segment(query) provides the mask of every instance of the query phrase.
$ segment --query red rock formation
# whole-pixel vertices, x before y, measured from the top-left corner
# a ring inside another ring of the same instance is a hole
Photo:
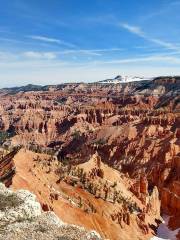
[[[102,163],[106,163],[111,168],[123,175],[119,177],[123,182],[127,181],[126,194],[132,194],[142,212],[138,213],[137,219],[132,217],[127,210],[123,209],[121,214],[116,211],[116,222],[130,226],[133,224],[147,236],[151,233],[151,229],[147,227],[149,223],[153,224],[156,217],[158,218],[160,206],[159,195],[161,199],[161,211],[175,215],[179,215],[179,181],[180,177],[179,144],[180,128],[178,110],[180,109],[179,98],[179,78],[158,78],[153,81],[119,84],[67,84],[48,87],[41,91],[19,92],[11,94],[11,90],[0,92],[1,99],[0,106],[0,130],[16,133],[4,144],[8,146],[20,144],[34,152],[48,153],[52,159],[37,172],[33,174],[34,169],[38,166],[39,160],[32,163],[28,173],[26,164],[23,165],[24,171],[29,174],[33,181],[41,174],[51,176],[50,182],[61,186],[65,184],[73,190],[75,186],[83,191],[87,191],[89,186],[91,195],[93,195],[98,210],[99,199],[103,201],[111,200],[116,206],[117,202],[117,193],[112,191],[111,186],[105,183],[101,188],[94,189],[90,181],[80,182],[77,177],[61,176],[56,177],[56,171],[60,171],[53,166],[58,159],[66,165],[70,164],[74,166],[85,163],[96,153],[100,160],[90,170],[86,176],[94,181],[99,178],[103,181],[105,175],[108,181],[111,177],[102,169]],[[48,197],[39,189],[45,200],[44,206],[50,206],[59,211],[55,203],[61,201],[58,193],[49,193],[49,190],[43,188]],[[88,204],[82,203],[86,212],[92,211]],[[25,184],[21,179],[18,184]],[[103,223],[97,217],[96,221]],[[13,167],[8,162],[9,168]],[[4,164],[3,171],[7,168]],[[106,218],[102,218],[105,223]]]
[[[0,182],[2,182],[7,186],[5,187],[9,187],[12,183],[12,179],[15,174],[15,165],[13,159],[13,158],[17,153],[19,149],[18,148],[14,150],[7,154],[2,153],[2,154],[0,158]]]

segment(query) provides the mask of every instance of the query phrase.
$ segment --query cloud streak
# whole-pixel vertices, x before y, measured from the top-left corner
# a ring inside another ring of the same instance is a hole
[[[41,61],[42,64],[43,62],[44,61],[49,60],[48,63],[50,65],[55,65],[60,63],[64,63],[67,65],[76,65],[81,66],[89,64],[95,65],[110,64],[118,64],[139,63],[143,62],[160,63],[169,63],[170,65],[175,64],[180,64],[180,52],[175,51],[167,52],[163,52],[160,54],[142,54],[136,57],[132,57],[107,60],[102,60],[103,58],[98,59],[93,61],[93,57],[91,60],[83,62],[81,60],[80,62],[72,61],[72,58],[65,58],[64,60],[60,57],[63,55],[70,55],[68,54],[75,56],[83,54],[88,56],[89,55],[101,55],[101,53],[112,51],[119,51],[122,49],[111,48],[113,49],[92,49],[87,50],[83,49],[79,50],[66,50],[54,52],[52,51],[33,51],[15,52],[17,53],[0,51],[0,59],[3,65],[3,61],[8,63],[14,63],[23,61],[28,62],[32,60],[33,61]]]
[[[96,64],[127,64],[136,63],[138,64],[144,62],[158,63],[162,63],[175,64],[180,65],[180,58],[171,56],[152,55],[152,56],[141,57],[133,58],[129,58],[121,59],[106,61],[97,61],[93,63]]]
[[[163,65],[157,67],[157,65],[153,66],[149,66],[149,63],[143,66],[138,64],[132,64],[131,60],[125,59],[124,62],[126,61],[126,64],[93,64],[91,63],[82,65],[72,64],[63,64],[58,61],[54,64],[55,63],[41,62],[40,60],[36,61],[25,61],[3,64],[0,61],[0,79],[6,79],[0,82],[0,87],[11,86],[23,85],[31,83],[36,84],[44,84],[42,85],[51,84],[58,84],[63,82],[86,81],[92,81],[101,80],[115,76],[119,74],[128,75],[156,76],[159,75],[176,75],[180,74],[180,70],[179,66],[167,66],[166,69]],[[138,63],[137,59],[133,59],[134,63]],[[144,62],[144,59],[141,59],[141,62]],[[162,61],[165,61],[164,57]],[[121,63],[123,61],[121,58]]]
[[[24,52],[23,55],[28,58],[35,59],[43,59],[47,60],[45,59],[51,60],[56,58],[57,57],[55,53],[53,52],[41,52],[27,51],[28,52]]]
[[[22,55],[27,58],[36,59],[54,59],[59,57],[63,55],[73,55],[77,56],[78,55],[97,56],[101,56],[105,53],[121,51],[125,50],[121,48],[108,48],[106,49],[86,49],[70,50],[68,49],[60,51],[53,52],[49,52],[31,51],[24,51]],[[1,57],[1,52],[0,55]],[[5,56],[5,53],[4,54]]]
[[[100,56],[104,53],[115,52],[123,51],[125,49],[121,48],[107,48],[103,49],[79,49],[69,50],[65,50],[58,53],[66,55],[73,54],[78,54],[89,55]]]
[[[143,31],[142,30],[139,26],[134,26],[127,23],[121,23],[117,25],[121,26],[120,27],[130,32],[131,33],[136,35],[148,41],[156,44],[167,49],[171,50],[175,50],[180,52],[180,48],[176,45],[157,38],[150,37]]]
[[[180,58],[175,56],[167,55],[151,55],[135,57],[131,57],[106,61],[96,61],[82,62],[72,61],[74,62],[60,60],[58,57],[56,59],[57,53],[53,52],[32,52],[25,51],[27,52],[21,52],[16,54],[16,59],[9,53],[8,57],[13,59],[7,59],[7,61],[0,61],[0,79],[6,79],[0,82],[0,87],[9,86],[19,85],[31,83],[42,84],[54,83],[80,81],[92,81],[104,79],[111,77],[118,74],[143,75],[147,76],[168,75],[176,75],[180,74]],[[5,58],[3,57],[8,55],[4,52],[0,52],[0,57]]]
[[[60,39],[54,38],[43,36],[35,35],[30,36],[28,37],[31,38],[31,39],[43,42],[49,43],[53,43],[66,46],[67,47],[73,48],[76,46],[73,44]]]

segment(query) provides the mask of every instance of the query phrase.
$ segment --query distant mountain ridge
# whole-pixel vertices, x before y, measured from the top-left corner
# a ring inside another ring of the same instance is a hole
[[[151,77],[147,77],[131,76],[125,76],[117,75],[115,78],[111,79],[107,79],[99,81],[97,82],[100,83],[120,83],[127,82],[142,81],[148,80],[152,80],[155,79]]]
[[[145,88],[150,88],[155,84],[165,84],[169,86],[176,82],[176,84],[171,87],[175,87],[180,84],[180,76],[169,76],[149,77],[128,76],[124,76],[118,75],[115,78],[102,80],[100,81],[88,83],[82,82],[64,83],[52,85],[41,85],[29,84],[24,86],[14,87],[4,88],[0,89],[0,93],[7,94],[5,93],[11,94],[15,94],[20,92],[43,91],[54,91],[61,90],[66,87],[71,88],[69,87],[74,87],[86,85],[92,86],[98,84],[104,84],[113,86],[115,84],[131,84],[131,83],[135,84],[137,88],[142,88],[147,87]]]
[[[14,92],[15,93],[22,91],[24,92],[29,91],[37,91],[42,89],[42,86],[40,85],[28,84],[28,85],[17,87],[3,88],[3,90],[5,90],[9,91],[10,90]]]

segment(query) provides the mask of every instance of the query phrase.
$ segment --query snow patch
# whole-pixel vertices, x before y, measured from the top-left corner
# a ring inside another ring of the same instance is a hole
[[[108,79],[100,81],[98,82],[101,83],[115,83],[113,84],[122,83],[130,82],[141,81],[147,80],[151,80],[155,79],[151,77],[147,77],[131,76],[121,76],[119,75],[113,79]]]
[[[177,240],[177,237],[176,236],[180,230],[180,228],[177,229],[173,231],[174,230],[169,229],[168,224],[170,217],[171,216],[164,215],[163,218],[164,222],[159,225],[157,232],[157,236],[152,237],[150,240]]]

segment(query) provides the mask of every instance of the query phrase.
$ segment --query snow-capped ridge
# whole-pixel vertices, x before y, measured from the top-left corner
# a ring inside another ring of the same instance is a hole
[[[108,79],[100,81],[98,82],[101,83],[123,83],[127,82],[142,81],[149,80],[153,80],[153,78],[152,77],[148,77],[132,76],[125,76],[117,75],[116,77],[112,79]]]

